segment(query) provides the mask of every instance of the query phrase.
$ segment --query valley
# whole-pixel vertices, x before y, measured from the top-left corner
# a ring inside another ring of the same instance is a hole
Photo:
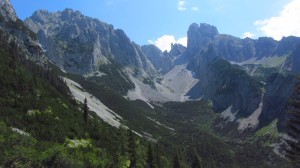
[[[46,10],[38,10],[23,21],[18,19],[9,0],[0,0],[0,87],[0,167],[114,167],[118,168],[147,167],[220,168],[245,168],[249,167],[274,168],[290,167],[290,162],[285,156],[286,120],[288,116],[289,102],[293,95],[300,64],[299,59],[300,37],[290,36],[278,41],[268,37],[261,37],[257,39],[240,38],[225,34],[220,34],[215,26],[204,23],[192,23],[187,32],[187,47],[180,44],[171,44],[171,51],[162,51],[153,44],[141,46],[130,40],[123,30],[117,29],[112,25],[84,15],[79,11],[68,9],[56,12],[50,12]],[[86,98],[88,110],[87,120],[84,120],[84,107]]]

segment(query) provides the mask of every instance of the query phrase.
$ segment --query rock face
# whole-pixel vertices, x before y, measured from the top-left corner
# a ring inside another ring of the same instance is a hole
[[[169,71],[174,67],[174,60],[175,60],[181,56],[185,51],[186,49],[187,48],[180,44],[171,44],[171,49],[168,53],[167,51],[162,52],[159,48],[154,45],[145,45],[141,47],[142,50],[149,59],[156,69],[163,75],[167,73]]]
[[[277,119],[279,128],[282,129],[288,100],[292,93],[292,89],[294,84],[294,77],[290,72],[299,72],[300,62],[300,57],[299,53],[300,49],[300,38],[296,37],[285,37],[280,41],[276,41],[271,38],[263,37],[256,40],[248,38],[242,39],[228,35],[219,34],[215,27],[205,24],[192,24],[188,31],[188,45],[186,50],[181,57],[176,60],[176,64],[181,64],[188,63],[188,69],[194,72],[199,81],[189,92],[188,95],[195,99],[200,98],[204,98],[212,100],[214,110],[221,112],[231,107],[231,113],[235,114],[237,123],[239,118],[247,118],[263,104],[262,111],[259,117],[259,124],[258,128],[262,127]],[[253,68],[249,72],[249,67]]]
[[[171,44],[171,49],[169,53],[169,55],[173,60],[179,57],[185,52],[186,48],[186,47],[180,44],[176,44],[178,43],[174,44]]]
[[[122,65],[129,66],[137,68],[139,73],[155,74],[156,71],[145,55],[144,55],[139,46],[130,41],[130,40],[122,30],[118,29],[114,29],[112,25],[107,24],[100,21],[83,15],[78,11],[74,11],[70,9],[65,9],[64,11],[53,13],[46,11],[37,11],[29,18],[25,19],[25,24],[33,31],[37,34],[39,40],[45,49],[46,53],[50,60],[68,72],[82,74],[92,72],[97,70],[99,65],[108,63],[113,60]]]
[[[250,115],[256,109],[257,109],[262,97],[261,84],[249,75],[240,67],[231,65],[228,61],[224,60],[214,47],[213,45],[209,45],[207,49],[196,55],[193,59],[189,64],[189,68],[193,70],[196,76],[199,80],[198,84],[190,90],[189,95],[196,99],[201,97],[213,100],[213,106],[215,110],[220,112],[223,111],[232,105],[232,111],[237,112],[238,117],[246,117]]]
[[[287,111],[288,107],[287,101],[288,101],[293,92],[294,85],[296,81],[294,76],[290,74],[288,75],[284,75],[279,73],[275,73],[273,74],[267,78],[266,85],[266,92],[263,99],[264,104],[262,114],[258,117],[261,122],[261,127],[267,125],[265,124],[270,123],[276,118],[278,119],[278,127],[281,131],[286,126],[285,119],[285,115]]]
[[[1,40],[3,40],[3,45],[6,44],[15,45],[14,48],[16,48],[15,54],[17,54],[21,55],[26,58],[36,62],[40,64],[46,65],[47,61],[42,48],[36,38],[35,34],[26,27],[20,19],[18,19],[12,6],[9,0],[0,0],[0,30]],[[4,47],[6,46],[1,46]]]
[[[9,0],[0,0],[0,13],[3,17],[5,21],[16,21],[17,19],[17,17],[13,8]]]
[[[187,33],[188,37],[188,45],[187,50],[184,54],[184,58],[186,61],[190,61],[190,57],[200,51],[207,48],[209,44],[212,44],[217,51],[219,52],[221,57],[229,61],[234,62],[240,63],[246,61],[250,59],[254,59],[258,60],[263,58],[275,56],[281,56],[286,55],[295,50],[299,46],[300,42],[300,38],[291,36],[289,37],[284,37],[281,41],[277,41],[271,38],[267,37],[261,37],[255,40],[248,38],[242,39],[229,35],[219,34],[217,29],[213,26],[206,24],[202,23],[199,25],[195,23],[191,24]]]
[[[187,52],[192,52],[197,50],[201,50],[207,47],[210,42],[213,42],[214,38],[219,35],[217,28],[208,24],[202,23],[199,25],[195,23],[192,24],[192,26],[191,24],[187,33],[188,38],[187,45],[188,45]]]

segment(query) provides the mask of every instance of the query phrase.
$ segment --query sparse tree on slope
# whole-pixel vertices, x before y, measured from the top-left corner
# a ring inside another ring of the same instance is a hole
[[[83,107],[83,116],[85,124],[87,124],[88,116],[88,109],[87,100],[85,97]]]
[[[290,109],[289,112],[287,119],[287,134],[288,134],[290,138],[285,140],[287,141],[288,146],[286,150],[286,157],[290,159],[291,162],[294,167],[300,168],[300,78],[297,78],[297,83],[294,88],[294,94],[292,99],[290,103],[291,103]]]

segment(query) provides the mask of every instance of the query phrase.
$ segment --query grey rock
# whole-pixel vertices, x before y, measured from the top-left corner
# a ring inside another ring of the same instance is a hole
[[[10,0],[0,0],[0,15],[2,15],[4,17],[5,21],[14,21],[14,23],[17,19],[17,17],[15,11],[12,6],[10,2]]]
[[[199,83],[193,87],[187,95],[191,96],[196,99],[202,97],[213,101],[213,107],[216,111],[221,112],[228,108],[229,106],[233,106],[233,110],[238,112],[238,117],[245,117],[250,115],[258,106],[261,100],[261,86],[260,82],[255,80],[249,75],[240,67],[236,65],[231,64],[220,56],[220,54],[211,43],[206,50],[199,53],[189,64],[188,68],[195,72],[196,77],[199,79]]]
[[[259,118],[259,125],[258,129],[267,125],[275,119],[278,119],[278,127],[281,131],[284,127],[284,120],[286,112],[288,100],[292,93],[293,89],[295,74],[300,73],[300,38],[291,36],[282,38],[280,42],[268,37],[262,37],[255,40],[249,38],[241,39],[230,35],[218,34],[214,27],[206,25],[204,30],[199,31],[201,26],[193,23],[188,30],[188,45],[186,50],[178,60],[177,58],[177,63],[188,63],[188,69],[194,72],[199,81],[189,92],[188,95],[195,99],[202,97],[213,101],[213,108],[217,111],[222,112],[230,106],[232,106],[232,110],[236,113],[237,118],[245,118],[249,116],[258,108],[260,103],[263,102],[263,107],[262,112]],[[260,65],[259,60],[275,57],[287,57],[284,63],[279,66],[275,62],[274,66],[266,67]],[[254,60],[254,64],[241,64],[248,60]],[[249,68],[251,68],[254,74],[249,73]]]
[[[277,125],[280,131],[281,131],[286,127],[285,123],[286,115],[288,108],[288,101],[293,93],[293,91],[294,85],[296,81],[295,76],[290,74],[286,75],[278,73],[273,74],[267,78],[266,85],[266,93],[264,96],[263,100],[264,104],[262,113],[259,118],[260,122],[260,128],[265,126],[269,123],[271,123],[274,119],[278,119]]]
[[[47,60],[45,56],[42,48],[39,42],[37,41],[36,36],[33,32],[28,29],[20,19],[18,19],[12,6],[9,0],[0,0],[0,28],[2,35],[6,37],[5,42],[6,43],[11,44],[9,43],[14,43],[16,48],[15,50],[16,54],[19,54],[26,58],[36,62],[39,64],[45,65],[47,64]]]
[[[156,74],[156,70],[147,58],[141,51],[140,47],[132,42],[130,40],[122,30],[113,28],[113,26],[95,19],[82,15],[79,11],[75,11],[70,9],[66,9],[63,11],[53,13],[46,11],[37,11],[30,17],[25,20],[25,24],[33,31],[37,33],[39,40],[45,49],[46,53],[50,60],[68,72],[80,74],[86,74],[97,70],[99,65],[110,63],[111,59],[124,66],[130,67],[134,67],[138,70],[139,74],[146,74],[151,75]]]
[[[160,73],[165,74],[173,67],[173,63],[172,59],[167,51],[163,52],[157,47],[154,45],[145,45],[141,47],[142,50],[154,66]]]
[[[171,44],[171,49],[169,53],[169,55],[173,60],[179,57],[185,52],[186,48],[186,47],[178,43],[174,43],[176,44]]]

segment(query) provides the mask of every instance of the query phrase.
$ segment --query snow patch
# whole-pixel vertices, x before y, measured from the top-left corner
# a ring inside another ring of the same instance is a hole
[[[248,128],[257,128],[255,127],[259,124],[259,120],[258,119],[262,112],[263,107],[263,103],[262,101],[259,105],[259,107],[247,118],[240,119],[238,120],[239,124],[238,129],[240,131],[242,131]]]
[[[102,119],[109,124],[115,127],[119,128],[121,125],[120,120],[122,120],[122,117],[117,114],[110,109],[106,106],[98,99],[96,98],[91,94],[87,92],[83,91],[83,89],[80,84],[79,84],[74,81],[67,78],[64,78],[71,92],[75,99],[83,103],[85,98],[87,99],[89,109],[92,111],[93,111]]]

